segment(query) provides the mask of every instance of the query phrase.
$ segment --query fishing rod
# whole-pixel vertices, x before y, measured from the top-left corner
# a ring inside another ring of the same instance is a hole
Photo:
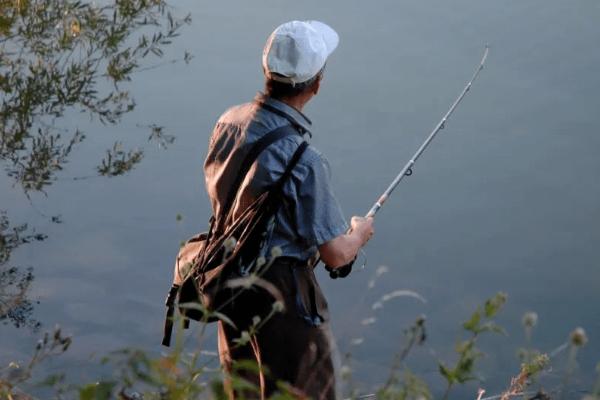
[[[374,204],[368,212],[365,217],[374,217],[395,189],[405,176],[410,176],[413,172],[412,167],[435,137],[440,130],[444,129],[446,123],[449,118],[470,89],[472,85],[484,67],[489,51],[489,46],[486,45],[483,56],[477,68],[472,77],[456,100],[454,102],[448,111],[419,148],[413,156],[406,164],[384,192]]]
[[[438,133],[445,128],[446,123],[466,94],[470,90],[473,83],[477,78],[484,67],[489,51],[489,45],[486,45],[482,58],[470,80],[447,112],[408,162],[404,166],[388,187],[372,206],[365,216],[365,218],[374,217],[391,195],[394,190],[405,177],[413,174],[413,166]],[[351,272],[352,263],[335,269],[326,266],[331,278],[345,277]]]

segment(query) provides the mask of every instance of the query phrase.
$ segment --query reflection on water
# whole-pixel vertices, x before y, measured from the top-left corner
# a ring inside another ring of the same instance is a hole
[[[18,226],[11,226],[5,211],[0,210],[0,320],[6,324],[10,323],[17,327],[27,326],[35,330],[40,326],[40,322],[36,320],[32,317],[33,307],[33,303],[28,297],[28,291],[34,278],[32,268],[21,269],[14,266],[9,266],[12,251],[25,244],[46,239],[45,235],[28,231],[25,224]]]
[[[115,124],[135,108],[135,102],[124,84],[129,81],[148,55],[162,56],[164,49],[173,39],[183,25],[190,22],[190,18],[175,19],[165,2],[127,1],[102,6],[71,1],[2,2],[0,25],[2,33],[0,44],[2,104],[0,111],[0,155],[8,175],[26,191],[41,191],[54,180],[56,173],[62,170],[74,148],[84,140],[84,134],[76,128],[73,133],[62,127],[60,118],[72,110],[81,111],[105,124]],[[123,152],[118,142],[109,150],[98,171],[102,175],[119,175],[129,170],[141,159],[142,153],[138,151]]]
[[[181,27],[190,22],[190,17],[174,18],[165,2],[124,1],[111,5],[84,4],[74,1],[9,1],[0,3],[0,91],[1,95],[0,122],[0,157],[5,173],[13,182],[13,190],[22,189],[29,198],[30,192],[44,192],[66,166],[74,151],[85,139],[84,133],[77,128],[71,131],[63,119],[73,111],[81,111],[105,124],[117,124],[125,114],[134,110],[135,103],[125,84],[141,66],[148,55],[162,56],[164,50],[178,34]],[[9,264],[11,254],[18,246],[47,238],[43,234],[27,233],[27,225],[10,226],[4,203],[0,204],[0,319],[10,321],[17,327],[25,325],[36,327],[40,324],[31,318],[33,303],[26,296],[33,279],[32,267],[22,270]],[[120,139],[110,148],[96,169],[100,176],[118,176],[130,171],[143,158],[143,151],[138,149],[125,151]],[[162,145],[173,142],[173,137],[164,133],[163,128],[152,124],[150,139]],[[52,222],[60,222],[58,217],[49,217]],[[186,52],[185,61],[190,59]]]

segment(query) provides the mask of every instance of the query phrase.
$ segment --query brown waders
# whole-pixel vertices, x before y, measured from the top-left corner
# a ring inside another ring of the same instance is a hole
[[[275,285],[283,296],[285,308],[283,312],[276,313],[266,321],[248,343],[241,345],[235,342],[252,323],[253,317],[257,315],[264,319],[272,308],[273,298],[258,290],[251,293],[242,302],[236,302],[234,315],[228,315],[236,325],[236,329],[222,322],[218,326],[218,342],[221,362],[228,376],[234,375],[254,384],[260,388],[260,393],[249,391],[241,392],[232,388],[231,379],[226,378],[226,386],[230,399],[267,399],[277,391],[279,382],[291,386],[299,399],[328,400],[335,400],[335,380],[331,352],[330,334],[326,302],[317,283],[312,269],[303,262],[289,258],[281,257],[275,261],[263,278]],[[236,368],[240,361],[249,361],[258,368]]]

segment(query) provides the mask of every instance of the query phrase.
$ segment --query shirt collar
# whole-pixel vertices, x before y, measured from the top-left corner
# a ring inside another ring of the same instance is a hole
[[[310,130],[312,123],[310,119],[300,111],[293,107],[281,101],[267,96],[264,93],[260,92],[255,96],[255,101],[260,104],[264,104],[273,108],[279,111],[286,115],[281,115],[286,118],[293,124],[298,126],[312,137]]]

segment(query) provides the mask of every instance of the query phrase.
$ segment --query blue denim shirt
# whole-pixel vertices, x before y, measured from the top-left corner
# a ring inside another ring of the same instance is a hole
[[[323,155],[311,145],[306,150],[293,171],[292,177],[284,185],[284,199],[276,217],[276,224],[270,245],[280,247],[284,256],[305,260],[315,255],[318,246],[344,233],[349,228],[330,184],[331,176],[329,164]],[[225,201],[229,190],[237,175],[241,163],[250,146],[264,135],[275,129],[293,122],[310,135],[311,122],[304,114],[280,101],[258,94],[255,101],[232,107],[219,118],[212,133],[204,166],[205,182],[213,211],[217,216]],[[243,182],[233,205],[234,218],[240,215],[247,206],[268,187],[279,179],[291,157],[304,138],[299,135],[292,135],[279,140],[262,152]],[[284,116],[261,107],[260,101],[282,112]]]

